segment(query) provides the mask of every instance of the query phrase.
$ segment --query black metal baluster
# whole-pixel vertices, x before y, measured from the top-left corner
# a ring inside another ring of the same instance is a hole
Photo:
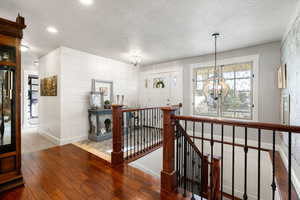
[[[192,194],[192,198],[190,199],[194,200],[195,199],[194,196],[194,183],[195,185],[194,180],[194,168],[195,162],[194,158],[195,160],[194,155],[194,151],[192,150],[191,154],[192,152],[192,188],[191,190]],[[195,145],[195,122],[193,122],[193,142]]]
[[[202,136],[201,143],[201,153],[203,157],[204,153],[204,122],[202,122],[201,125],[201,138]],[[202,200],[203,188],[205,186],[201,185],[201,200]],[[203,158],[202,156],[201,163],[201,167],[203,166]],[[202,174],[200,171],[199,174],[200,172],[200,178]],[[200,169],[200,168],[198,169],[199,171]],[[200,166],[200,161],[199,164]]]
[[[213,129],[214,127],[212,122],[211,124],[211,140],[210,144],[211,148],[211,164],[213,161],[214,145],[214,140],[213,142],[214,138],[213,133]],[[210,182],[211,198],[212,200],[213,188],[213,184],[212,186],[213,182],[213,170],[211,170],[210,175]]]
[[[142,134],[142,130],[143,132],[142,127],[142,110],[139,111],[140,119],[139,129],[140,131],[140,145],[139,143],[140,147],[140,152],[144,151],[143,150],[142,146],[143,142],[142,144],[142,137],[143,139]]]
[[[275,136],[276,132],[277,131],[273,130],[273,141],[272,156],[272,186],[271,184],[272,190],[272,199],[274,200],[275,198],[276,187],[275,176],[275,151],[276,135]]]
[[[139,143],[140,147],[140,154],[143,150],[142,145],[143,144],[142,141],[142,130],[143,132],[142,127],[142,110],[139,111],[140,119],[139,128],[140,132],[139,130],[140,134],[140,145]]]
[[[143,128],[142,126],[143,130],[143,144],[144,142],[143,147],[145,151],[146,149],[146,113],[145,115],[146,111],[144,108],[143,113]]]
[[[129,150],[128,145],[128,137],[129,131],[128,133],[129,129],[129,123],[127,115],[128,117],[128,115],[125,111],[123,114],[123,119],[127,120],[126,121],[126,149],[125,147],[126,153],[126,157],[127,159],[129,155],[128,148]]]
[[[133,132],[132,127],[132,114],[130,111],[128,114],[129,116],[129,118],[130,122],[129,120],[130,126],[130,155],[129,155],[131,158],[132,154],[132,147],[133,149],[132,145],[133,140],[132,142],[133,139],[132,136]]]
[[[222,124],[221,127],[221,200],[223,199],[223,177],[224,161],[223,159],[224,155],[224,143],[223,145],[224,141],[224,124]]]
[[[158,133],[158,127],[157,129],[158,125],[158,108],[156,108],[155,111],[156,119],[155,117],[156,120],[155,131],[156,141],[155,143],[157,146],[159,138],[157,137],[159,136]]]
[[[137,113],[137,154],[139,154],[140,150],[140,110],[138,110]]]
[[[289,132],[288,137],[288,199],[291,200],[291,195],[292,183],[291,178],[292,174],[290,173],[292,173],[291,169],[292,165],[292,158],[291,160],[292,154],[292,134],[293,133]]]
[[[234,174],[235,170],[235,126],[233,126],[233,134],[232,138],[233,136],[232,141],[233,145],[232,146],[232,198],[234,198],[234,194],[235,192],[234,188],[235,184],[235,172]]]
[[[260,171],[261,165],[261,129],[258,129],[258,184],[257,188],[258,186],[258,190],[257,199],[259,200],[260,198],[260,191],[261,179],[260,181],[261,177],[260,179],[261,175],[261,169]]]
[[[150,134],[149,130],[150,122],[149,113],[149,109],[147,109],[147,149],[149,149],[150,145]]]
[[[176,169],[177,185],[177,191],[178,193],[179,183],[178,185],[179,181],[179,162],[180,164],[179,157],[179,131],[178,133],[177,125],[175,125],[175,129],[176,143]]]
[[[185,138],[184,143],[184,155],[183,153],[184,157],[184,192],[183,196],[186,197],[187,195],[187,142]]]
[[[136,151],[136,125],[137,117],[135,112],[134,117],[134,150],[133,155],[135,155]]]
[[[153,107],[151,110],[151,138],[152,136],[151,141],[151,147],[153,147],[154,141],[153,143],[154,138],[153,129],[154,125],[153,112]]]
[[[201,152],[203,156],[204,152],[204,122],[202,122],[201,131],[201,138],[202,136],[201,145]]]
[[[180,152],[179,156],[180,160],[179,165],[180,166],[179,171],[179,187],[183,186],[182,185],[182,169],[183,165],[182,167],[183,154],[182,156],[183,152],[183,142],[182,144],[183,138],[182,134],[179,130],[180,136],[179,140],[180,142],[179,147],[180,149],[179,154]]]
[[[248,159],[247,161],[248,153],[248,130],[246,126],[245,128],[245,140],[244,155],[245,153],[244,162],[244,190],[243,199],[246,200],[248,199],[247,190],[247,163]]]

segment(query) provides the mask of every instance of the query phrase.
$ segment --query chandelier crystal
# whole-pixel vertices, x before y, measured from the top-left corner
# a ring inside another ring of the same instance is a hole
[[[220,99],[220,98],[224,99],[228,94],[229,90],[229,87],[222,76],[221,70],[221,66],[218,67],[217,64],[217,38],[220,34],[219,33],[215,33],[211,35],[214,37],[215,43],[215,63],[214,68],[213,77],[209,78],[204,85],[203,88],[204,93],[207,98],[210,97],[214,100],[216,101]]]

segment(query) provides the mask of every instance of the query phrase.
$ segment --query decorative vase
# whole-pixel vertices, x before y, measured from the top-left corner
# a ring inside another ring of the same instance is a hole
[[[124,100],[125,96],[123,94],[121,97],[121,105],[124,105]]]
[[[119,104],[119,99],[120,95],[116,95],[117,102],[115,103]]]

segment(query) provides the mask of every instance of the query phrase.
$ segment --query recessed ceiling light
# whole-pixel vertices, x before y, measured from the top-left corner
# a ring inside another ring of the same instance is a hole
[[[53,26],[49,26],[48,28],[47,26],[47,31],[54,34],[58,33],[58,30],[54,27]]]
[[[27,52],[29,49],[29,47],[25,45],[21,45],[20,48],[21,51],[23,52]]]
[[[81,4],[82,2],[83,5],[87,5],[88,6],[93,4],[94,2],[94,0],[79,0]]]

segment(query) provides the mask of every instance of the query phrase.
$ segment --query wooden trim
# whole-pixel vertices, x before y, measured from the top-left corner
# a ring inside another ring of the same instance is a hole
[[[23,36],[23,29],[27,28],[26,27],[24,18],[18,15],[17,19],[16,17],[16,22],[12,21],[2,18],[0,18],[0,34],[4,35],[21,39]]]
[[[160,142],[160,143],[153,145],[150,147],[136,153],[132,155],[128,156],[128,157],[125,162],[128,163],[132,162],[142,157],[146,156],[146,155],[151,153],[156,150],[162,147],[163,143],[164,142]]]
[[[280,196],[282,199],[283,200],[288,200],[288,174],[287,169],[286,169],[280,154],[277,150],[275,153],[275,173],[277,190],[279,191]],[[298,200],[299,199],[297,193],[293,184],[292,185],[291,199],[296,200]],[[271,162],[272,162],[272,151],[269,151],[269,154]]]
[[[219,124],[228,125],[241,127],[254,128],[267,130],[271,130],[287,132],[300,133],[300,126],[294,126],[284,125],[272,123],[252,122],[241,121],[233,120],[224,120],[213,118],[208,118],[189,116],[179,116],[176,115],[172,116],[172,119],[179,120],[183,120],[197,122],[201,122]]]
[[[176,181],[175,160],[175,134],[174,127],[172,123],[171,115],[173,115],[174,109],[171,107],[163,107],[161,109],[163,113],[163,168],[161,172],[161,189],[169,192],[173,191],[176,187]]]
[[[165,107],[146,107],[144,108],[139,108],[127,109],[123,109],[122,112],[132,112],[144,110],[155,109],[161,109]],[[182,106],[182,103],[177,104],[179,105],[172,105],[171,107],[177,110],[178,108],[179,110]]]
[[[177,124],[177,128],[180,129],[181,133],[183,134],[185,138],[188,142],[193,148],[200,157],[203,158],[203,154],[202,154],[194,143],[191,139],[190,137],[182,127],[180,124]]]
[[[0,61],[0,65],[3,66],[15,66],[18,64],[10,62]]]
[[[189,137],[201,140],[210,141],[211,141],[211,139],[199,137],[197,136],[193,136],[189,135]],[[223,142],[220,140],[213,140],[213,142],[226,144],[227,145],[233,145],[233,143],[224,141]],[[234,146],[241,147],[245,148],[246,146],[242,144],[239,144],[235,143]],[[247,146],[248,149],[252,149],[259,150],[259,148],[257,147],[251,146]],[[260,150],[268,152],[270,151],[270,149],[260,148]]]
[[[218,159],[214,158],[212,162],[211,169],[213,172],[211,187],[212,187],[212,199],[216,200],[220,200],[221,199],[220,192],[220,176],[221,178],[220,171],[220,159]]]
[[[121,164],[123,164],[124,160],[123,158],[122,143],[122,112],[121,110],[122,106],[120,105],[112,105],[112,117],[113,127],[112,134],[113,150],[111,154],[111,163],[113,167],[115,167]]]
[[[9,153],[0,154],[0,158],[4,158],[13,156],[17,155],[16,154],[15,150],[14,152],[7,152]]]

